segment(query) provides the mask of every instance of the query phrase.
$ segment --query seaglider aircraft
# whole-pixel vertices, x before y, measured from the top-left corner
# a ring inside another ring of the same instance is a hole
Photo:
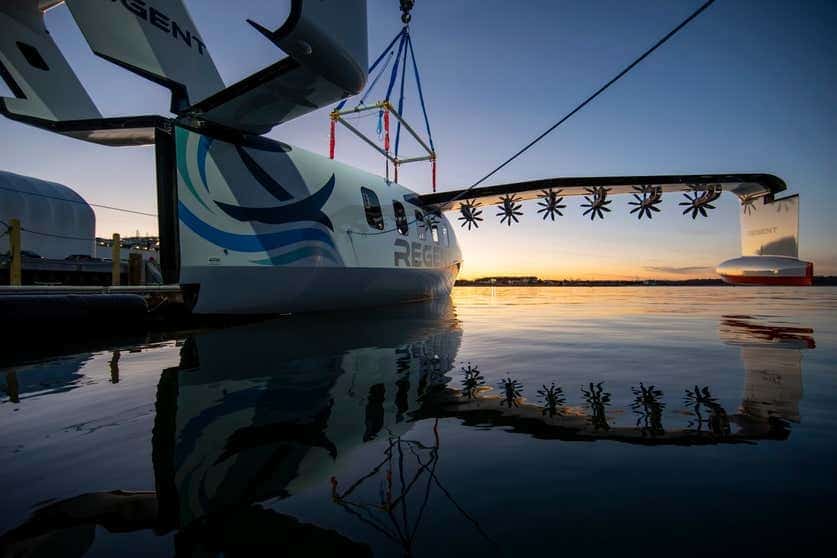
[[[156,155],[158,220],[164,281],[180,284],[195,313],[280,313],[376,305],[447,296],[464,261],[446,211],[458,211],[461,224],[469,229],[482,221],[481,203],[498,204],[502,223],[517,223],[523,201],[538,198],[542,219],[561,217],[564,196],[585,196],[585,216],[604,218],[614,195],[633,194],[631,213],[651,219],[665,192],[686,192],[684,215],[705,216],[722,192],[731,192],[741,200],[742,258],[723,263],[717,272],[733,283],[811,284],[812,264],[798,260],[798,197],[777,198],[787,185],[773,175],[736,173],[647,176],[558,178],[420,194],[389,180],[263,135],[278,125],[363,91],[368,75],[366,0],[292,0],[289,18],[276,29],[250,22],[256,31],[290,55],[233,85],[225,86],[211,58],[209,49],[181,0],[9,0],[0,6],[0,73],[15,97],[0,99],[0,112],[10,119],[74,138],[111,146],[155,145]],[[103,117],[46,29],[43,12],[65,2],[94,54],[171,90],[171,118],[156,116]]]

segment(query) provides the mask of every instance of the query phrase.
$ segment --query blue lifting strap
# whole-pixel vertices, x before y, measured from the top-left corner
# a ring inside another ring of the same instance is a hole
[[[369,68],[369,73],[372,73],[380,62],[382,61],[384,57],[392,48],[397,41],[402,38],[405,33],[405,29],[402,29],[392,40],[383,51],[375,61]],[[341,110],[345,105],[348,101],[348,99],[343,99],[337,106],[335,110]],[[374,85],[377,81],[377,78],[369,89],[371,90]]]
[[[408,43],[408,46],[411,57],[421,106],[426,126],[430,146],[435,154],[435,148],[430,127],[429,120],[424,99],[418,67],[416,61],[411,38],[409,35],[407,39]]]

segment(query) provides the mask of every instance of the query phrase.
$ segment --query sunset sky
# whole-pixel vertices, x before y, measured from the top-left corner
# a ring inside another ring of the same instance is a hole
[[[837,3],[828,1],[718,0],[706,13],[561,128],[488,182],[492,184],[548,177],[720,172],[768,172],[781,176],[801,199],[801,258],[814,260],[816,274],[837,274],[837,71]],[[562,116],[701,4],[698,0],[581,1],[417,0],[411,27],[439,158],[438,176],[441,190],[468,186]],[[564,220],[543,223],[528,203],[521,223],[510,228],[499,224],[493,208],[486,208],[487,221],[478,231],[456,230],[465,258],[462,278],[504,274],[535,275],[546,278],[712,277],[715,264],[739,255],[738,204],[734,197],[723,197],[709,219],[692,220],[680,214],[680,195],[667,195],[660,214],[651,222],[628,215],[627,198],[616,198],[604,222],[581,218],[580,200],[570,199]],[[51,134],[3,119],[0,123],[0,169],[69,184],[90,202],[156,212],[152,148],[105,148]],[[218,0],[186,1],[227,85],[285,56],[244,22],[249,17],[269,27],[278,27],[288,12],[289,0],[253,0],[241,3]],[[94,56],[63,5],[47,13],[47,27],[105,115],[167,113],[169,92]],[[326,109],[274,129],[269,136],[326,155],[328,146]],[[369,0],[370,54],[376,55],[399,30],[398,0]],[[97,209],[97,234],[156,232],[156,219]],[[384,160],[345,132],[339,135],[337,159],[382,175]],[[430,190],[429,165],[405,167],[400,182],[422,193]],[[409,81],[406,117],[419,123],[418,100]],[[0,83],[0,95],[11,95]]]

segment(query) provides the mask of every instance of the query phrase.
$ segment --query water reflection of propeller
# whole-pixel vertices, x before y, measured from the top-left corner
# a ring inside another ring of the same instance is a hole
[[[685,389],[684,406],[691,409],[696,419],[689,425],[695,427],[696,432],[702,432],[704,425],[708,426],[711,433],[715,435],[722,436],[730,434],[730,422],[726,412],[716,399],[712,396],[708,385],[701,388],[696,385],[693,390]],[[708,411],[709,415],[708,417],[703,416],[704,411]]]
[[[467,367],[462,367],[461,370],[464,376],[462,383],[464,395],[470,399],[474,398],[481,387],[485,385],[485,381],[484,377],[480,372],[477,365],[472,367],[471,362],[467,362]]]
[[[563,416],[563,407],[566,401],[563,390],[560,386],[556,386],[554,382],[548,387],[544,384],[541,389],[536,392],[542,400],[543,410],[543,414],[552,417],[559,416]]]
[[[510,408],[519,406],[521,397],[522,397],[523,385],[517,380],[508,377],[501,380],[498,385],[502,391],[502,397],[501,406],[504,404]]]
[[[581,389],[582,394],[591,411],[591,415],[590,419],[594,430],[608,430],[609,426],[606,415],[606,407],[610,405],[611,397],[610,393],[603,390],[603,381],[595,384],[591,382],[586,390],[583,386]]]
[[[641,382],[639,387],[632,387],[631,390],[634,395],[634,400],[631,404],[631,408],[637,416],[636,424],[644,436],[658,436],[665,433],[662,423],[662,414],[665,404],[662,400],[663,392],[652,385],[647,387]]]

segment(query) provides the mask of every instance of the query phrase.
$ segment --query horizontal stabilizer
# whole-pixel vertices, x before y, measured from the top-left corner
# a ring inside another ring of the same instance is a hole
[[[23,120],[30,118],[51,121],[101,118],[100,113],[47,31],[37,0],[6,0],[0,4],[0,74],[16,98],[0,98],[0,112],[12,119]]]
[[[649,187],[659,188],[663,192],[680,192],[693,188],[697,189],[712,187],[717,190],[729,191],[743,199],[753,199],[764,196],[770,196],[787,188],[786,184],[777,176],[766,174],[709,174],[707,175],[666,175],[642,176],[554,178],[419,195],[416,204],[436,210],[445,211],[455,209],[457,203],[472,200],[486,204],[496,204],[501,196],[514,193],[520,201],[538,198],[543,195],[543,190],[560,190],[562,196],[573,196],[590,195],[590,189],[607,187],[609,195],[632,194],[636,192],[636,188]]]
[[[211,58],[207,47],[181,0],[66,0],[68,7],[94,53],[149,80],[172,90],[172,112],[178,112],[224,88],[224,84]]]
[[[273,31],[252,22],[253,26],[275,44],[288,52],[291,56],[200,102],[186,111],[193,116],[252,134],[261,134],[280,124],[326,106],[362,90],[366,82],[368,57],[367,49],[366,0],[293,0],[290,17],[282,26]]]
[[[366,0],[293,0],[289,19],[279,28],[272,32],[254,22],[250,21],[253,26],[298,62],[351,94],[359,93],[365,85],[367,76],[368,57]]]

